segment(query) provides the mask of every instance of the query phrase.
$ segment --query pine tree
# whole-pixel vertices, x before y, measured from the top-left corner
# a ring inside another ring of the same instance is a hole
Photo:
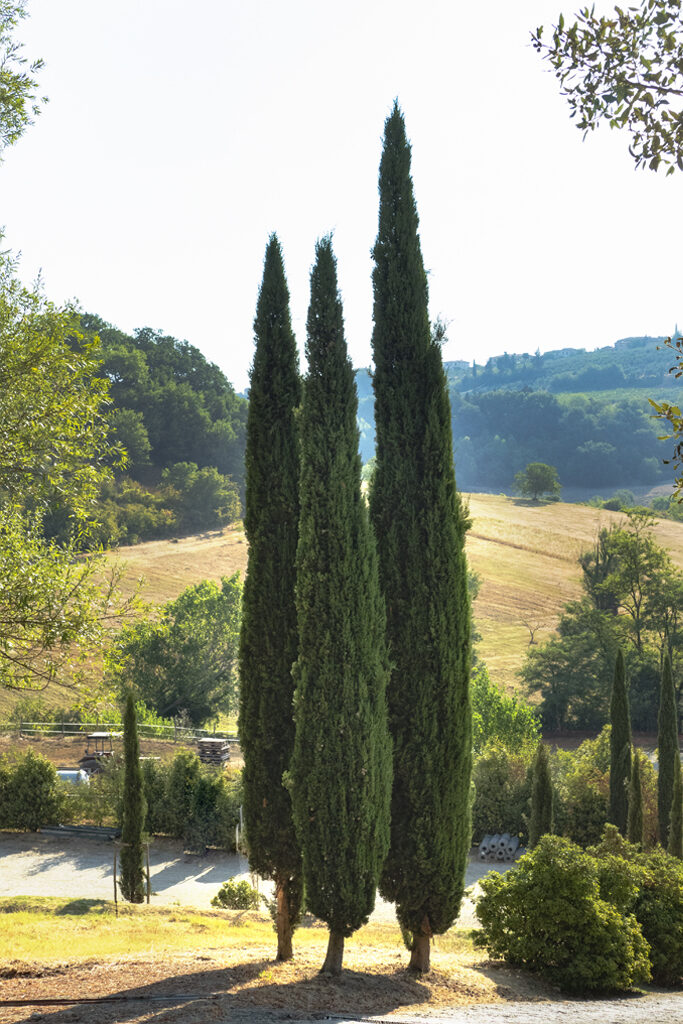
[[[642,846],[644,838],[643,801],[640,762],[640,754],[637,749],[633,750],[631,777],[629,787],[627,829],[626,837],[630,843]]]
[[[330,936],[323,972],[335,974],[341,971],[344,940],[366,921],[374,906],[377,883],[388,844],[391,756],[386,716],[387,660],[384,605],[379,588],[376,553],[365,502],[361,495],[355,382],[344,339],[342,309],[337,289],[336,264],[329,237],[317,243],[307,324],[308,368],[301,417],[302,456],[300,533],[297,561],[297,603],[300,643],[298,660],[294,669],[296,735],[291,780],[296,826],[302,848],[307,908],[328,924]]]
[[[668,651],[664,658],[661,682],[658,721],[658,807],[659,839],[662,846],[666,849],[668,844],[669,822],[673,798],[675,766],[678,761],[678,714],[670,658]]]
[[[668,852],[679,859],[683,860],[683,798],[681,774],[680,756],[678,752],[675,761],[673,791],[669,825]]]
[[[272,235],[266,248],[263,277],[254,324],[256,347],[251,372],[246,453],[246,493],[245,530],[249,544],[248,568],[244,586],[240,652],[240,700],[239,731],[244,760],[244,815],[251,870],[275,881],[278,960],[292,957],[292,933],[300,918],[302,899],[302,859],[294,829],[290,794],[283,784],[283,774],[289,766],[294,741],[292,665],[297,655],[295,588],[299,508],[299,458],[296,413],[301,397],[297,347],[290,320],[288,291],[279,241]]]
[[[532,767],[531,812],[529,823],[529,849],[533,849],[543,835],[552,832],[553,814],[553,789],[550,771],[547,746],[539,740]]]
[[[119,885],[124,898],[133,903],[142,903],[144,898],[143,837],[146,812],[142,771],[140,761],[135,702],[133,694],[129,691],[126,698],[123,723],[124,737],[124,767],[123,814],[121,840]]]
[[[626,686],[624,657],[620,648],[616,658],[610,705],[610,720],[611,724],[610,743],[610,785],[608,819],[612,823],[617,826],[622,835],[626,836],[628,813],[628,789],[631,778],[631,727],[628,697]]]
[[[470,617],[464,549],[467,515],[456,489],[453,465],[450,408],[439,344],[429,328],[427,286],[418,233],[418,220],[410,171],[410,150],[401,111],[396,103],[386,123],[379,179],[379,229],[374,251],[374,376],[377,464],[369,502],[378,547],[381,584],[386,603],[389,649],[393,665],[388,700],[394,755],[390,850],[379,889],[386,899],[396,902],[399,922],[412,937],[411,968],[424,972],[429,970],[430,937],[450,928],[459,911],[471,838],[469,799],[471,767],[471,715],[469,697]]]

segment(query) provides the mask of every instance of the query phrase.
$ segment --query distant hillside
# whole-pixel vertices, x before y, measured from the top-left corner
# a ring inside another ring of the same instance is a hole
[[[672,352],[659,349],[662,338],[629,338],[593,352],[577,349],[565,349],[543,354],[504,355],[492,358],[483,368],[460,361],[445,364],[450,391],[457,483],[464,490],[511,490],[515,473],[532,461],[546,462],[557,467],[561,483],[569,489],[588,489],[606,496],[621,487],[644,489],[670,481],[671,469],[663,464],[672,447],[656,439],[662,428],[652,416],[647,397],[675,399],[683,385],[667,373],[673,361]],[[367,461],[374,452],[374,404],[369,370],[357,370],[362,457]]]

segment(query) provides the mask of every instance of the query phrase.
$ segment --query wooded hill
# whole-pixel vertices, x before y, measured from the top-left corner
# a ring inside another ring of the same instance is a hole
[[[512,491],[514,474],[535,460],[556,466],[563,487],[607,495],[619,487],[643,489],[671,480],[671,469],[662,463],[671,453],[672,445],[658,440],[658,435],[666,432],[654,418],[647,397],[674,399],[682,386],[667,372],[674,359],[670,350],[660,348],[664,338],[629,338],[590,353],[582,349],[566,349],[535,355],[502,354],[481,367],[461,362],[445,363],[450,390],[457,484],[463,489]],[[373,397],[369,370],[357,371],[362,456],[367,461],[374,452]]]

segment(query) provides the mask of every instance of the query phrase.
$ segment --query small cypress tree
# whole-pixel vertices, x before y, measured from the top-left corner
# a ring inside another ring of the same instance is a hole
[[[553,816],[553,789],[548,756],[548,749],[543,742],[539,741],[532,766],[531,810],[529,824],[529,849],[533,849],[542,836],[552,832]]]
[[[659,839],[662,846],[666,849],[668,845],[670,815],[672,806],[675,769],[679,757],[678,746],[678,716],[670,657],[668,651],[664,658],[661,680],[660,697],[658,717],[658,805]]]
[[[143,837],[146,812],[143,777],[140,761],[135,702],[133,694],[130,690],[126,697],[123,722],[124,740],[124,767],[123,812],[120,859],[120,875],[119,882],[122,895],[128,901],[134,903],[142,903],[144,898]]]
[[[641,753],[634,748],[632,760],[632,766],[628,800],[627,839],[632,844],[642,846],[644,837],[643,800],[640,764]]]
[[[239,731],[244,760],[244,815],[251,870],[275,881],[278,961],[292,957],[292,933],[300,918],[302,899],[302,858],[294,830],[290,794],[283,784],[283,773],[288,769],[294,742],[292,665],[297,655],[295,587],[299,508],[299,457],[296,412],[301,396],[297,349],[289,314],[289,296],[279,242],[273,234],[266,249],[263,275],[254,324],[256,347],[251,372],[246,453],[246,493],[245,530],[249,544],[248,567],[244,586],[240,650],[240,698]]]
[[[361,494],[355,381],[344,338],[342,310],[337,288],[336,264],[329,237],[317,243],[307,324],[308,368],[301,417],[302,459],[297,589],[299,655],[294,667],[296,732],[291,781],[296,827],[302,847],[307,908],[328,924],[330,935],[323,972],[337,974],[341,971],[344,940],[366,921],[374,906],[377,883],[388,844],[391,756],[386,716],[386,684],[388,676],[384,607],[379,587],[375,547],[364,499]]]
[[[629,704],[626,686],[624,657],[620,648],[616,658],[610,705],[610,720],[611,724],[610,743],[610,782],[608,820],[618,828],[622,835],[626,835],[628,814],[628,789],[631,778],[631,728]]]
[[[402,114],[396,103],[386,122],[379,178],[379,229],[373,253],[374,325],[373,334],[376,437],[376,469],[370,493],[371,517],[377,541],[381,583],[387,610],[387,632],[392,665],[388,704],[394,749],[394,775],[391,816],[391,845],[379,888],[385,898],[396,903],[399,922],[410,937],[412,970],[429,971],[430,936],[449,930],[459,911],[470,844],[471,715],[469,698],[470,614],[464,549],[467,515],[456,489],[453,462],[450,407],[438,338],[432,337],[428,313],[427,281],[422,259],[410,166],[411,155]]]
[[[668,843],[668,852],[672,855],[683,860],[683,789],[681,779],[680,753],[675,760],[675,765],[672,804],[670,815]]]

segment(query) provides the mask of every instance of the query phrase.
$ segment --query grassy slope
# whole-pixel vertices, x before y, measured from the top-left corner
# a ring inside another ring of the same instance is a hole
[[[529,644],[529,631],[524,621],[539,627],[535,640],[547,638],[554,628],[563,604],[581,594],[580,573],[577,563],[579,553],[592,545],[600,528],[623,520],[622,514],[564,503],[534,506],[509,497],[485,494],[467,495],[473,520],[467,543],[468,562],[483,580],[473,613],[482,636],[480,652],[489,667],[493,678],[511,690],[519,684],[515,678]],[[206,578],[218,580],[222,576],[246,570],[247,548],[242,530],[234,526],[221,532],[189,537],[174,541],[155,541],[121,549],[114,557],[126,565],[131,588],[136,577],[145,576],[143,598],[153,604],[170,600],[191,584]],[[683,525],[661,519],[656,526],[656,539],[669,551],[675,563],[683,568]],[[71,694],[54,689],[54,701],[71,702]],[[0,691],[0,715],[14,697]]]

